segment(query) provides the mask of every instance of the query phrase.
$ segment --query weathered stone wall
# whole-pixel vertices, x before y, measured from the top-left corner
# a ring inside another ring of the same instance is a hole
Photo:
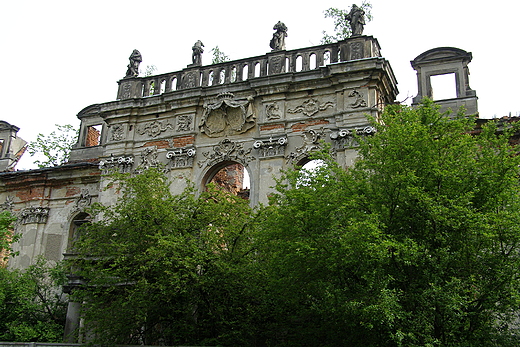
[[[107,188],[109,180],[103,174],[113,171],[136,173],[145,168],[156,167],[163,169],[172,181],[172,193],[182,192],[189,179],[202,191],[211,180],[220,179],[233,190],[249,197],[251,204],[266,203],[281,170],[306,163],[311,152],[321,148],[323,141],[330,143],[337,161],[344,166],[351,165],[356,155],[356,144],[351,133],[355,131],[369,137],[373,129],[368,124],[367,115],[377,118],[385,105],[394,101],[397,94],[396,82],[389,63],[381,57],[377,40],[370,36],[358,36],[338,43],[295,50],[271,52],[265,55],[208,66],[192,65],[182,71],[141,78],[132,76],[119,81],[118,100],[86,107],[77,115],[81,122],[80,137],[71,154],[70,164],[54,168],[0,174],[0,203],[19,217],[15,231],[24,235],[17,247],[21,255],[11,261],[10,266],[22,268],[32,264],[39,254],[50,260],[59,260],[69,247],[77,220],[85,219],[84,208],[95,201],[112,205],[118,198],[116,191]],[[218,177],[217,172],[227,165],[247,171],[251,186],[249,191],[240,192],[244,171],[235,170],[235,177]]]

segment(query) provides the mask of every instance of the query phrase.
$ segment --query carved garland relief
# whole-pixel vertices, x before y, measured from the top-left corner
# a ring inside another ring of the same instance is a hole
[[[146,123],[140,127],[139,127],[137,132],[141,135],[145,135],[145,134],[151,137],[155,137],[159,135],[163,132],[169,129],[173,129],[173,126],[167,121],[163,123],[162,121],[154,120],[154,121]]]
[[[288,109],[288,113],[301,113],[307,117],[311,117],[320,111],[323,111],[329,108],[335,107],[335,103],[328,101],[324,103],[320,103],[317,99],[312,98],[307,100],[300,105],[292,109]]]

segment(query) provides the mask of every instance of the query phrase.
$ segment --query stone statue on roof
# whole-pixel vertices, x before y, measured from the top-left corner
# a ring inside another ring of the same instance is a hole
[[[140,52],[136,49],[134,49],[130,57],[129,58],[130,62],[128,66],[126,67],[128,68],[126,74],[125,78],[137,77],[139,74],[139,66],[142,61],[142,57]]]
[[[192,48],[193,52],[192,53],[192,61],[193,65],[202,65],[202,54],[204,51],[202,47],[204,47],[203,43],[199,40],[194,44],[194,45]]]
[[[285,24],[280,21],[273,27],[273,30],[277,30],[276,31],[273,35],[273,37],[270,42],[270,47],[271,47],[273,51],[283,50],[287,49],[285,47],[285,37],[287,37],[287,30],[288,30]]]
[[[346,20],[349,21],[352,33],[352,36],[359,36],[363,34],[364,27],[365,23],[365,13],[363,9],[359,7],[355,4],[353,4],[351,9],[350,11],[345,17]]]

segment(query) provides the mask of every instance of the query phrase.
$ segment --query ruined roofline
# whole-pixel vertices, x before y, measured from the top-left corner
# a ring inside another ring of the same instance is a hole
[[[119,86],[117,100],[148,97],[182,89],[227,85],[248,80],[255,78],[290,73],[297,73],[315,70],[330,64],[360,60],[371,58],[381,58],[379,42],[373,36],[356,36],[334,43],[289,50],[280,50],[269,52],[264,55],[245,58],[206,66],[192,64],[183,70],[151,76],[141,77],[126,77],[118,81]]]

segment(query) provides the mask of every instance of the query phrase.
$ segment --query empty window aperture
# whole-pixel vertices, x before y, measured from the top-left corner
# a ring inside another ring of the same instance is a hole
[[[430,77],[430,81],[432,89],[432,100],[440,100],[457,98],[455,73],[450,73],[448,74],[434,75]]]

